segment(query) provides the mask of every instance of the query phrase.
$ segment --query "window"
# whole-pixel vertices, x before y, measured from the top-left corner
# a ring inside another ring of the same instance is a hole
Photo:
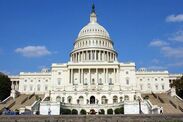
[[[161,81],[164,81],[163,77],[162,79],[161,77]]]
[[[48,86],[46,84],[45,89],[46,92],[48,90]]]
[[[164,85],[162,85],[162,90],[164,90]]]
[[[155,85],[156,89],[157,91],[158,89],[158,85]]]
[[[57,102],[61,102],[61,97],[59,96],[57,96],[56,99]]]
[[[30,87],[30,91],[34,90],[33,89],[32,84]]]
[[[106,96],[102,96],[101,99],[101,104],[107,104],[107,100]]]
[[[61,83],[61,79],[59,77],[57,83],[58,81],[58,85],[62,84]]]
[[[148,89],[152,88],[151,87],[151,84],[149,82],[147,85]]]
[[[27,80],[23,81],[26,82],[27,82]]]
[[[68,96],[67,100],[68,98],[68,103],[71,103],[72,102],[72,98],[73,97],[69,96]]]
[[[127,72],[126,70],[126,74],[129,74],[128,70]]]
[[[142,79],[139,80],[142,81]]]
[[[120,97],[120,102],[124,101],[123,100],[123,97]]]
[[[26,91],[26,86],[27,88],[26,84],[24,87],[24,91]]]
[[[37,87],[37,91],[40,91],[40,84],[38,84]]]
[[[113,96],[113,103],[118,103],[118,97],[117,96]]]
[[[155,78],[155,81],[157,81],[157,78]]]
[[[141,83],[140,88],[142,91],[143,89],[143,85]]]
[[[126,84],[129,85],[129,79],[126,79]]]
[[[62,102],[64,103],[65,102],[65,98],[63,96],[62,98]]]
[[[124,98],[124,100],[129,100],[129,96],[127,95],[125,95]]]
[[[61,75],[61,72],[58,72],[58,75]]]

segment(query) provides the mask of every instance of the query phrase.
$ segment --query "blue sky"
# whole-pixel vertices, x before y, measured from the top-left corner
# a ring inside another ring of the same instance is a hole
[[[29,72],[38,71],[44,67],[50,67],[52,63],[63,63],[69,61],[69,53],[73,48],[73,44],[81,28],[89,22],[89,15],[91,10],[92,0],[13,0],[0,0],[0,71],[10,74],[17,74],[21,71],[31,71]],[[93,0],[95,4],[99,23],[107,29],[114,43],[115,48],[118,53],[118,61],[125,62],[132,61],[136,63],[137,68],[144,67],[159,70],[166,69],[173,73],[182,73],[183,71],[183,0]]]

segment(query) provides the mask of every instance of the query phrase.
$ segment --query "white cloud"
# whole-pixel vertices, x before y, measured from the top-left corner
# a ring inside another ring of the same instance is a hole
[[[183,66],[183,62],[181,61],[182,62],[177,62],[170,64],[168,64],[168,66],[175,67],[182,67]]]
[[[157,59],[152,59],[152,61],[151,62],[155,64],[159,64],[160,61]]]
[[[151,41],[149,45],[152,46],[156,47],[160,47],[169,45],[170,44],[166,42],[158,39]]]
[[[166,18],[167,23],[168,22],[183,22],[183,14],[173,15],[174,14],[170,15]]]
[[[159,66],[151,66],[147,67],[147,69],[152,70],[163,70],[167,69],[167,67]]]
[[[51,52],[44,46],[27,46],[22,48],[18,48],[14,51],[17,53],[19,53],[26,57],[38,57],[45,56],[51,54]]]
[[[182,47],[174,48],[167,46],[163,47],[161,47],[161,51],[163,52],[165,56],[169,57],[178,58],[183,58],[183,48]]]
[[[173,36],[168,39],[170,40],[179,42],[183,42],[183,31],[181,30],[179,31],[178,31],[175,33],[171,35]]]

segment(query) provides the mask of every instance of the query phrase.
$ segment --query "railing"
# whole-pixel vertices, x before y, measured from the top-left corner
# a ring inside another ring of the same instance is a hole
[[[165,103],[163,99],[159,96],[157,96],[161,103]]]
[[[14,106],[16,102],[15,101],[8,106],[6,107],[9,108],[10,108]]]
[[[30,95],[28,99],[30,99],[36,94],[34,93]]]
[[[169,100],[169,102],[173,107],[177,109],[177,105],[174,103],[172,102],[174,101]]]
[[[180,106],[179,105],[179,110],[183,112],[183,108]]]
[[[24,98],[21,102],[21,104],[25,103],[28,99],[30,97],[28,97]]]
[[[157,95],[152,92],[152,95],[156,98],[158,98]]]

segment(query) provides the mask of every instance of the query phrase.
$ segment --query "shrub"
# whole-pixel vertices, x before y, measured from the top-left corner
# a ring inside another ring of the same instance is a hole
[[[82,109],[80,112],[81,115],[86,115],[86,110]]]
[[[72,112],[73,115],[77,115],[78,113],[79,112],[75,109],[73,109]]]
[[[119,110],[120,114],[124,114],[124,107],[123,106],[119,108]]]
[[[116,108],[114,111],[115,114],[120,114],[120,108]]]
[[[142,98],[145,100],[149,99],[149,96],[147,95]]]
[[[113,110],[112,109],[108,109],[107,112],[107,114],[113,114]]]
[[[64,115],[68,115],[71,114],[71,110],[69,109],[65,109],[61,108],[60,113]]]
[[[105,113],[104,109],[100,109],[99,114],[105,114]]]

